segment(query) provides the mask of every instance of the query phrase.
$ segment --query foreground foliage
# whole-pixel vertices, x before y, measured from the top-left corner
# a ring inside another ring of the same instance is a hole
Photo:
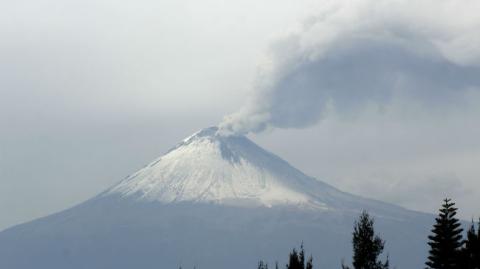
[[[427,243],[430,246],[429,255],[426,263],[427,269],[480,269],[480,219],[477,225],[477,229],[473,221],[467,232],[465,240],[462,236],[463,232],[460,221],[456,216],[458,210],[450,199],[445,198],[436,218]],[[367,211],[363,211],[354,225],[354,230],[352,234],[353,255],[352,260],[353,269],[389,269],[389,261],[388,256],[383,263],[379,258],[383,251],[385,246],[385,241],[380,238],[375,232],[374,227],[374,218],[370,216]],[[313,260],[312,255],[305,264],[305,251],[302,243],[299,252],[294,248],[289,255],[289,259],[285,269],[313,269]],[[257,269],[268,269],[268,265],[265,261],[260,261]],[[341,269],[351,269],[342,262]],[[278,262],[274,267],[278,269]]]

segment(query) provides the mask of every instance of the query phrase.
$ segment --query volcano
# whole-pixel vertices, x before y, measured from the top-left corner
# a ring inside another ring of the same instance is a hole
[[[351,257],[351,235],[354,221],[362,210],[367,210],[375,219],[376,229],[386,241],[385,249],[390,255],[391,264],[400,268],[422,268],[427,252],[426,239],[433,220],[431,215],[408,210],[398,206],[364,198],[343,192],[321,181],[306,175],[280,158],[258,146],[245,136],[221,134],[216,126],[202,130],[187,138],[165,154],[95,197],[67,210],[4,230],[0,234],[0,268],[19,269],[27,268],[72,269],[119,268],[195,268],[255,268],[259,260],[285,263],[289,250],[303,242],[308,252],[313,255],[316,268],[339,268],[342,260]]]

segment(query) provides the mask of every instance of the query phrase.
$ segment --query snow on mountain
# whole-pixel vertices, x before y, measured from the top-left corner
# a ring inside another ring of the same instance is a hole
[[[158,201],[166,203],[191,201],[196,202],[210,202],[222,204],[251,205],[269,206],[285,204],[328,209],[326,203],[317,197],[315,191],[323,188],[332,189],[305,175],[284,161],[259,147],[244,136],[224,136],[218,133],[217,127],[211,127],[200,131],[189,137],[166,154],[124,180],[109,190],[106,194],[118,193],[124,196],[136,196],[139,200]]]
[[[125,196],[136,195],[139,199],[154,200],[167,203],[188,201],[201,202],[228,203],[257,203],[267,206],[275,204],[308,204],[322,206],[306,193],[306,180],[312,180],[290,167],[280,170],[285,164],[279,159],[262,150],[244,137],[221,136],[216,133],[217,128],[212,127],[198,132],[184,141],[166,154],[112,188],[108,193],[119,193]]]
[[[19,269],[34,268],[69,269],[94,268],[177,268],[181,266],[203,268],[254,268],[259,259],[282,260],[291,248],[303,241],[314,256],[329,253],[316,261],[320,268],[338,268],[341,259],[349,256],[352,224],[361,210],[367,209],[375,218],[378,229],[387,242],[386,248],[390,251],[392,263],[400,268],[421,268],[426,254],[425,240],[433,218],[429,215],[407,210],[397,206],[349,194],[304,174],[273,154],[261,148],[244,136],[224,135],[214,126],[202,130],[187,138],[167,153],[97,196],[73,208],[0,232],[0,268]]]
[[[399,212],[403,210],[398,207],[348,194],[318,180],[306,175],[282,159],[260,147],[243,135],[225,135],[216,127],[209,127],[201,130],[188,137],[165,154],[103,193],[102,196],[119,195],[124,198],[133,199],[140,201],[156,201],[164,203],[179,203],[183,202],[210,203],[237,206],[291,206],[304,209],[327,210],[345,210],[357,213],[362,210],[375,207],[380,215],[391,216],[393,212]]]

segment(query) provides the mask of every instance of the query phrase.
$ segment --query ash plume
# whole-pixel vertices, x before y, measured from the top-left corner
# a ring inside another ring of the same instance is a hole
[[[243,134],[251,132],[259,132],[272,128],[304,128],[317,123],[332,110],[340,114],[354,114],[371,105],[384,109],[395,99],[401,100],[408,104],[420,105],[428,109],[444,106],[457,98],[463,98],[466,92],[478,90],[480,86],[480,18],[476,13],[480,8],[480,1],[425,0],[415,1],[382,1],[362,0],[358,1],[337,1],[322,5],[315,16],[310,17],[299,30],[288,34],[271,44],[265,65],[261,66],[248,102],[236,112],[225,117],[220,126],[222,132]]]

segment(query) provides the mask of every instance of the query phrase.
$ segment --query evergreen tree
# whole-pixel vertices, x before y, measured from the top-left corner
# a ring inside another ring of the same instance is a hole
[[[313,258],[314,257],[310,256],[307,262],[305,269],[313,269]]]
[[[268,269],[268,264],[262,261],[260,261],[257,268],[260,269]]]
[[[463,230],[460,226],[459,220],[455,217],[457,213],[457,208],[454,207],[455,203],[451,202],[451,199],[446,198],[444,202],[432,230],[432,235],[428,236],[429,241],[428,244],[430,247],[428,261],[426,262],[427,268],[438,269],[454,269],[461,268],[460,256],[460,252],[462,244],[462,232]]]
[[[379,261],[379,255],[383,252],[385,243],[379,236],[375,234],[374,227],[374,219],[365,211],[363,211],[358,219],[355,223],[352,241],[353,247],[353,269],[389,269],[389,263],[388,259],[384,262]],[[348,269],[350,268],[342,263],[342,269]]]
[[[476,224],[478,224],[477,229],[476,243],[476,247],[474,257],[474,263],[476,267],[480,269],[480,219],[479,217],[479,222]]]
[[[480,268],[480,217],[479,219],[478,226],[477,226],[476,247],[476,251],[474,257],[475,257],[474,260],[476,263],[474,264],[478,267],[476,268]]]
[[[465,242],[464,248],[462,250],[461,260],[462,264],[462,268],[467,269],[480,269],[480,226],[478,229],[478,233],[475,232],[475,226],[473,220],[470,228],[467,232],[467,238]]]
[[[301,269],[305,268],[302,266],[304,266],[302,262],[303,256],[303,251],[302,247],[300,253],[298,253],[295,247],[289,255],[289,261],[287,265],[286,266],[287,269]]]
[[[305,254],[303,244],[302,242],[300,249],[300,253],[299,251],[298,253],[295,247],[289,255],[289,261],[287,265],[286,266],[287,269],[313,269],[313,257],[312,259],[311,255],[307,262],[307,264],[305,264]]]
[[[310,256],[305,265],[305,253],[304,248],[302,242],[299,253],[294,247],[291,253],[290,251],[289,257],[289,261],[286,265],[286,269],[313,269],[313,258],[314,257]],[[268,264],[262,261],[260,261],[257,268],[260,269],[268,269]],[[275,264],[275,269],[279,269],[277,261]]]

